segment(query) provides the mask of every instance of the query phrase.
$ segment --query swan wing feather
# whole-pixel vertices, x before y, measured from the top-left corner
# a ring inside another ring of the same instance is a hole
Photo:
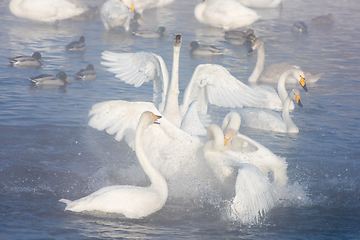
[[[248,86],[241,82],[233,76],[222,66],[214,64],[201,64],[196,68],[192,77],[185,91],[184,96],[182,112],[184,112],[193,100],[199,100],[198,110],[203,113],[207,111],[206,107],[208,103],[216,105],[220,107],[242,108],[243,107],[259,107],[265,104],[262,95],[258,93]]]
[[[108,51],[104,51],[102,54],[102,59],[106,61],[101,62],[102,65],[109,67],[107,70],[115,74],[115,77],[128,84],[132,84],[136,87],[140,87],[144,83],[153,80],[154,95],[153,96],[155,106],[161,111],[163,110],[165,102],[168,85],[169,78],[167,69],[165,64],[163,60],[159,55],[152,53],[147,52],[127,53],[116,53]]]

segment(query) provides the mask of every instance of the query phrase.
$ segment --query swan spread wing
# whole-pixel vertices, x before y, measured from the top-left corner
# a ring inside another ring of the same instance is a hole
[[[230,216],[236,219],[241,219],[245,223],[258,222],[260,217],[265,215],[269,211],[278,203],[278,200],[274,188],[267,179],[257,167],[251,164],[242,164],[238,172],[235,187],[236,194],[232,202]]]
[[[144,82],[148,82],[153,79],[154,85],[154,103],[157,108],[161,111],[163,110],[167,91],[169,78],[167,69],[165,64],[163,60],[159,55],[152,53],[147,52],[127,53],[117,53],[106,51],[102,52],[102,59],[104,59],[101,64],[110,68],[107,70],[117,75],[114,76],[127,84],[131,84],[136,87],[140,87]]]
[[[208,103],[216,105],[220,107],[230,107],[234,108],[249,107],[258,107],[264,105],[263,96],[231,75],[224,67],[214,64],[201,64],[196,69],[185,91],[184,96],[182,112],[186,109],[193,100],[199,100],[198,110],[202,113],[206,113]]]

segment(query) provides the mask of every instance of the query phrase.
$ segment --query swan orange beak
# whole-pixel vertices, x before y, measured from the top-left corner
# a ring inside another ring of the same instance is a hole
[[[295,95],[295,100],[299,107],[303,107],[303,103],[302,105],[300,98],[300,95]]]
[[[224,138],[224,147],[230,139],[228,139]]]
[[[300,78],[300,85],[302,86],[306,93],[308,90],[306,86],[306,82],[305,77],[304,79],[301,75]]]
[[[157,120],[162,118],[162,116],[157,115],[153,114],[154,122],[155,124],[159,124],[161,123],[157,122]]]
[[[134,6],[134,5],[133,3],[130,7],[130,9],[134,12],[135,11]]]

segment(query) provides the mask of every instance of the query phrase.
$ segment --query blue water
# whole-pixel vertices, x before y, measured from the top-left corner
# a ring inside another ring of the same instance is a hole
[[[315,84],[308,86],[309,93],[300,92],[304,107],[295,109],[291,116],[301,131],[297,134],[279,134],[241,128],[242,133],[252,137],[280,156],[285,157],[288,164],[289,185],[294,189],[293,201],[283,201],[266,216],[259,225],[246,226],[224,220],[221,216],[221,209],[211,200],[202,199],[170,198],[161,210],[141,220],[128,220],[112,214],[100,215],[76,214],[64,211],[64,204],[57,201],[62,198],[76,199],[87,195],[105,186],[117,184],[147,184],[143,174],[132,174],[132,168],[137,162],[134,152],[123,142],[116,142],[112,136],[88,126],[88,112],[93,104],[112,99],[121,99],[129,101],[152,101],[152,87],[150,83],[136,89],[119,81],[100,64],[102,51],[106,50],[127,52],[148,51],[161,55],[171,70],[173,33],[181,33],[183,38],[180,61],[180,91],[184,90],[196,66],[202,63],[216,63],[224,66],[235,76],[245,82],[255,65],[256,53],[248,54],[245,47],[225,44],[221,30],[199,24],[192,13],[197,1],[179,0],[165,8],[145,11],[141,28],[155,29],[162,24],[170,34],[161,40],[135,38],[122,30],[105,31],[100,19],[89,22],[64,21],[57,26],[32,23],[12,16],[8,8],[8,1],[1,1],[0,6],[0,137],[0,239],[104,239],[127,238],[160,239],[353,239],[360,239],[360,152],[359,148],[360,92],[360,52],[358,16],[360,2],[355,1],[295,0],[285,2],[282,9],[258,11],[264,18],[251,26],[265,42],[266,63],[288,62],[300,65],[305,70],[316,73],[324,72],[323,77]],[[72,84],[63,89],[40,89],[31,87],[28,78],[44,73],[56,74],[60,70],[66,71]],[[303,21],[309,25],[312,17],[333,13],[336,20],[330,29],[310,28],[308,35],[296,36],[289,31],[294,21]],[[36,51],[41,52],[45,61],[40,70],[8,68],[7,58],[24,54],[29,55]],[[192,58],[186,48],[192,40],[214,45],[226,51],[226,55],[213,58]],[[99,74],[96,81],[86,82],[73,80],[73,74],[91,62]],[[78,39],[81,35],[85,36],[88,49],[83,53],[68,53],[63,50],[67,43]],[[210,112],[215,122],[219,123],[229,109],[211,107]],[[100,6],[102,1],[91,0],[90,4]]]

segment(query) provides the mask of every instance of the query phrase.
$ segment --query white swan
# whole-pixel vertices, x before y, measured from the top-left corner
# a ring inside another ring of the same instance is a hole
[[[136,130],[135,143],[135,147],[136,155],[143,169],[151,181],[151,185],[148,187],[126,186],[113,186],[105,187],[97,191],[86,197],[73,201],[63,199],[59,200],[67,204],[65,210],[76,212],[91,211],[96,211],[94,210],[105,212],[120,213],[124,215],[128,218],[134,218],[136,219],[145,217],[161,209],[167,200],[168,190],[166,181],[159,171],[151,165],[147,157],[143,145],[143,137],[145,129],[156,121],[160,117],[151,112],[144,112],[141,116]]]
[[[164,7],[165,6],[175,1],[173,0],[134,0],[134,4],[135,8],[138,13],[142,14],[145,9],[158,8]]]
[[[238,0],[239,2],[245,6],[252,8],[275,8],[281,6],[282,2],[282,0]]]
[[[227,142],[225,147],[227,155],[235,159],[241,163],[250,163],[256,166],[263,172],[264,176],[268,176],[270,175],[273,179],[272,184],[276,187],[281,188],[286,186],[288,178],[287,175],[287,164],[284,158],[278,157],[268,149],[261,144],[254,140],[244,135],[239,133],[238,130],[241,124],[241,119],[240,115],[236,112],[229,112],[225,117],[222,124],[222,128],[224,133],[224,136]]]
[[[56,21],[67,19],[77,16],[83,13],[88,10],[88,7],[82,2],[78,0],[11,0],[9,4],[9,8],[13,15],[17,16],[17,17],[29,19],[35,21],[52,23]]]
[[[174,37],[174,45],[173,62],[171,82],[169,88],[169,75],[165,63],[161,57],[153,53],[144,52],[132,53],[115,53],[106,51],[101,54],[104,60],[101,64],[109,67],[108,71],[115,73],[115,77],[126,83],[139,87],[145,82],[153,80],[154,84],[154,104],[167,120],[171,121],[175,126],[180,127],[182,119],[192,101],[199,100],[198,109],[202,114],[206,114],[208,103],[223,107],[265,107],[273,109],[272,104],[281,110],[282,104],[278,96],[275,100],[264,97],[264,90],[259,92],[239,81],[229,73],[226,69],[219,65],[205,64],[200,65],[196,68],[192,77],[184,93],[183,104],[179,107],[178,99],[179,91],[179,58],[181,42],[181,35],[177,33]],[[277,96],[277,92],[273,90],[267,94]]]
[[[270,131],[276,132],[291,133],[298,133],[299,131],[298,127],[294,123],[291,118],[289,114],[289,110],[291,101],[295,101],[301,108],[302,106],[300,99],[300,93],[298,89],[294,89],[288,93],[288,98],[287,96],[282,112],[282,116],[277,112],[272,111],[265,109],[259,109],[249,108],[239,109],[238,111],[241,116],[242,122],[242,126],[245,127],[260,129]]]
[[[246,224],[256,222],[277,204],[278,200],[274,188],[270,183],[267,178],[255,165],[248,163],[241,163],[237,158],[227,154],[227,150],[225,150],[227,142],[225,139],[221,128],[215,124],[212,124],[208,129],[208,136],[209,140],[204,146],[203,151],[205,159],[206,159],[215,175],[221,183],[221,190],[228,188],[233,192],[235,182],[235,197],[231,200],[230,209],[228,216],[233,220],[240,220]]]
[[[255,11],[244,6],[236,0],[207,0],[196,5],[194,12],[196,19],[201,23],[213,26],[214,27],[222,28],[226,30],[239,28],[250,25],[259,19],[260,17]]]
[[[261,38],[256,38],[253,43],[250,51],[257,50],[257,60],[255,68],[248,80],[249,82],[254,83],[258,81],[263,82],[268,82],[277,83],[281,74],[287,70],[291,68],[300,68],[299,66],[287,64],[274,64],[267,66],[264,70],[265,56],[265,52],[264,43]],[[317,81],[324,74],[322,73],[318,74],[314,74],[304,71],[304,75],[301,77],[304,77],[308,83],[312,83]],[[286,83],[297,83],[299,80],[289,74],[286,79]]]
[[[100,13],[101,20],[103,24],[107,30],[113,28],[121,26],[123,26],[126,31],[129,31],[130,27],[131,20],[133,19],[135,13],[134,12],[134,5],[132,0],[111,0],[106,2],[101,6]]]

